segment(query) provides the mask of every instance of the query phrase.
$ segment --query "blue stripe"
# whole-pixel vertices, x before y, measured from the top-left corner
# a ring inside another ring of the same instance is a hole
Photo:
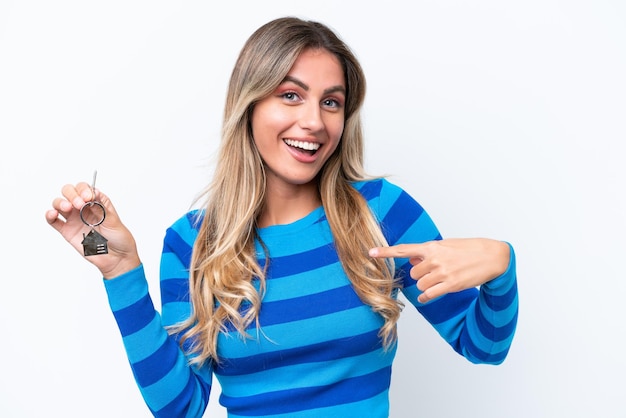
[[[378,329],[364,334],[340,338],[335,340],[289,349],[255,354],[250,356],[231,359],[222,357],[215,370],[216,374],[224,376],[234,376],[255,373],[278,367],[284,367],[302,363],[304,358],[308,362],[320,362],[333,360],[365,354],[382,347],[381,339],[378,335]]]
[[[476,324],[481,334],[486,338],[494,342],[499,342],[507,340],[511,338],[515,332],[518,316],[517,311],[509,323],[501,327],[497,327],[492,324],[486,319],[481,311],[477,309],[476,316]]]
[[[291,413],[306,410],[350,403],[370,398],[387,390],[390,384],[391,367],[384,367],[378,371],[357,377],[345,379],[330,386],[318,386],[279,391],[245,397],[231,397],[221,393],[220,403],[227,408],[231,414],[246,416],[259,416]]]
[[[165,407],[181,394],[189,389],[190,377],[195,382],[203,378],[210,383],[211,376],[201,369],[196,374],[188,363],[188,359],[180,353],[174,366],[168,370],[166,375],[151,385],[144,387],[139,386],[145,399],[150,400],[150,404],[153,409],[158,411]],[[189,394],[181,399],[185,400],[185,403],[194,398],[194,389],[192,389]],[[191,387],[198,391],[197,385]]]
[[[122,336],[125,337],[138,331],[147,326],[153,319],[156,314],[149,295],[145,295],[135,303],[125,308],[113,312]]]
[[[417,281],[410,276],[410,271],[412,266],[408,261],[400,267],[396,269],[396,277],[400,279],[402,284],[402,288],[408,288],[406,287],[416,286]]]
[[[517,289],[515,283],[511,287],[508,292],[498,296],[494,296],[490,295],[485,290],[485,297],[481,298],[487,307],[496,312],[508,309],[515,300],[518,294]]]
[[[476,297],[478,290],[474,288],[470,288],[463,291],[445,295],[429,303],[419,306],[418,309],[427,320],[434,325],[441,324],[450,319],[465,312],[468,306]]]
[[[175,302],[190,302],[189,287],[189,279],[185,278],[186,279],[172,279],[162,280],[160,284],[161,292],[161,304],[164,305],[168,303]]]
[[[133,371],[135,372],[136,379],[141,387],[146,387],[160,380],[175,366],[178,356],[178,348],[173,339],[166,339],[162,345],[158,349],[145,359],[132,364]]]
[[[109,300],[110,307],[112,311],[116,311],[128,307],[147,294],[148,294],[148,285],[145,278],[145,273],[143,263],[136,268],[121,275],[113,280],[103,280],[104,284]]]
[[[350,283],[340,263],[335,263],[320,268],[312,272],[303,272],[300,274],[269,281],[266,292],[263,299],[264,303],[278,300],[287,299],[313,294],[329,290]],[[329,277],[337,277],[341,280],[333,281],[325,279]]]
[[[161,280],[166,280],[172,278],[189,278],[189,266],[183,264],[176,254],[173,252],[166,252],[162,253],[160,265],[160,274]],[[167,251],[171,251],[168,248]]]
[[[397,241],[388,243],[391,245],[406,243],[411,244],[437,240],[441,240],[442,238],[437,228],[428,214],[424,211],[418,219],[400,236],[399,236]]]
[[[500,326],[488,323],[483,323],[482,330],[478,323],[484,313],[479,313],[477,309],[473,308],[468,313],[465,322],[465,328],[467,333],[473,342],[474,346],[483,352],[494,353],[498,353],[507,348],[510,344],[512,340],[512,334],[498,335],[505,331],[499,331]],[[505,327],[511,323],[509,322],[503,325]],[[486,322],[484,317],[481,319]],[[514,316],[512,319],[515,320]]]
[[[422,207],[409,196],[406,192],[402,192],[398,197],[385,216],[381,224],[384,233],[388,242],[393,243],[397,242],[407,229],[414,223],[415,223],[424,211]]]
[[[201,380],[195,378],[191,372],[190,374],[187,383],[183,390],[169,403],[158,411],[153,411],[153,415],[156,417],[168,418],[172,417],[187,416],[190,404],[186,401],[193,397],[198,382],[202,393],[202,399],[208,399],[210,391],[210,386]],[[205,401],[201,407],[203,411],[206,406]]]
[[[488,307],[485,301],[486,297],[482,291],[478,300],[480,310],[483,314],[494,327],[501,327],[507,325],[514,317],[517,313],[518,306],[518,302],[517,297],[514,298],[510,305],[505,308],[498,311],[494,311]]]
[[[416,286],[417,281],[410,276],[410,271],[413,266],[407,259],[403,260],[407,260],[402,266],[398,267],[400,259],[396,259],[396,273],[396,277],[402,281],[402,287],[405,288],[413,286]]]
[[[264,393],[278,392],[296,388],[319,387],[331,387],[338,382],[349,378],[366,375],[392,364],[392,356],[386,355],[381,349],[376,351],[353,357],[322,362],[303,362],[299,364],[292,365],[287,368],[276,368],[248,375],[232,376],[217,376],[225,394],[233,398],[244,398]]]
[[[354,186],[365,199],[366,201],[370,201],[375,198],[379,197],[382,189],[383,182],[379,179],[374,181],[362,182],[354,183]]]
[[[259,322],[262,327],[313,318],[335,313],[363,306],[362,302],[354,291],[350,284],[337,288],[315,294],[270,302],[263,302],[259,316]],[[244,301],[239,309],[243,315],[250,306],[250,302]],[[235,326],[231,323],[227,323],[226,328],[227,332],[236,332]],[[248,327],[251,329],[255,327],[254,322]]]
[[[316,269],[335,263],[339,261],[335,248],[331,243],[311,250],[291,255],[279,257],[271,257],[267,273],[267,278],[277,278],[284,277]],[[258,261],[263,265],[263,260]]]
[[[261,308],[259,319],[262,326],[272,325],[316,317],[351,309],[363,305],[358,296],[350,285],[333,289],[315,294],[279,301],[264,303]]]
[[[189,212],[185,216],[188,222],[191,231],[198,231],[204,219],[205,211],[196,209]]]
[[[387,390],[373,397],[361,401],[321,408],[317,408],[305,411],[278,416],[272,415],[273,418],[345,418],[355,417],[364,418],[362,417],[374,418],[389,417],[389,394]],[[245,418],[242,416],[229,413],[227,418]]]
[[[171,302],[163,305],[162,314],[162,325],[165,326],[176,324],[185,320],[190,317],[192,305],[188,302]]]
[[[463,355],[472,363],[476,363],[499,364],[503,362],[507,355],[509,348],[499,353],[487,353],[476,346],[472,341],[468,334],[465,332],[460,341],[460,346],[454,347],[455,351]],[[460,348],[464,346],[464,350]]]
[[[181,261],[185,266],[189,266],[191,261],[192,249],[191,245],[184,240],[174,229],[168,227],[164,241],[164,246],[163,253],[168,253],[172,252],[176,254]]]
[[[155,345],[161,345],[168,337],[167,333],[163,332],[163,328],[162,323],[158,315],[155,315],[150,323],[145,327],[123,338],[124,347],[133,347],[132,351],[127,349],[128,359],[130,363],[136,363],[149,357],[153,353]],[[153,344],[146,344],[146,341],[153,341]]]
[[[288,322],[273,326],[263,327],[262,331],[265,336],[257,334],[252,341],[248,340],[243,340],[239,334],[235,332],[230,334],[221,333],[218,337],[218,355],[222,356],[226,352],[231,357],[246,357],[254,352],[273,351],[300,347],[304,344],[315,344],[345,337],[351,335],[356,335],[380,329],[384,322],[381,316],[373,312],[369,306],[363,305],[357,308],[302,321]],[[307,341],[303,344],[302,335],[307,335]],[[278,345],[275,341],[274,336],[281,339]]]

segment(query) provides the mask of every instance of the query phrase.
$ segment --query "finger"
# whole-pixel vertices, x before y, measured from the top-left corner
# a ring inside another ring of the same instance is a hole
[[[110,226],[111,227],[117,227],[121,222],[114,206],[112,202],[107,195],[95,188],[96,201],[100,202],[104,206],[106,213],[106,219],[102,226],[106,228]],[[100,216],[103,214],[99,211]]]
[[[45,217],[48,224],[52,226],[56,231],[60,232],[63,227],[65,223],[62,219],[59,218],[59,213],[56,209],[51,209],[46,212]]]
[[[58,211],[54,209],[49,209],[45,214],[45,218],[48,223],[52,225],[54,223],[58,220],[59,220],[59,213]]]
[[[67,200],[63,198],[59,197],[53,200],[52,204],[52,208],[60,213],[62,217],[63,216],[66,217],[73,209],[73,205]]]
[[[419,290],[423,292],[430,288],[442,283],[440,279],[439,281],[433,274],[428,273],[417,278],[413,278],[417,281],[416,285]]]
[[[384,247],[376,247],[369,250],[369,255],[374,258],[413,258],[422,259],[422,244],[397,244],[399,245]]]
[[[73,206],[69,201],[62,197],[58,197],[53,200],[52,205],[52,209],[49,209],[45,214],[46,221],[58,231],[61,232],[61,229],[66,225],[67,221],[75,210]]]
[[[67,199],[67,201],[71,202],[74,208],[79,209],[88,201],[94,197],[90,187],[86,182],[82,182],[75,185],[67,184],[62,188],[62,192],[63,196]]]
[[[413,265],[410,270],[409,274],[411,278],[417,281],[425,279],[428,276],[433,276],[432,272],[429,267],[427,261],[422,263],[418,263]]]
[[[449,292],[449,290],[446,285],[447,284],[443,283],[438,283],[432,286],[425,289],[418,297],[418,302],[425,303],[444,295]]]

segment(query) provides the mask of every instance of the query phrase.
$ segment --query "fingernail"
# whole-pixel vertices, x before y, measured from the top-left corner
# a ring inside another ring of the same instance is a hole
[[[373,248],[369,250],[369,256],[374,257],[376,257],[378,254],[378,250],[377,248]]]

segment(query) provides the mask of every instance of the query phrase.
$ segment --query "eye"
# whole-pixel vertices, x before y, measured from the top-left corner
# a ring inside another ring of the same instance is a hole
[[[343,104],[339,100],[331,98],[328,98],[324,100],[323,99],[322,104],[323,106],[329,108],[337,109],[342,107]]]
[[[289,102],[295,102],[299,100],[300,98],[298,94],[292,91],[288,91],[280,94],[280,97],[284,99]]]

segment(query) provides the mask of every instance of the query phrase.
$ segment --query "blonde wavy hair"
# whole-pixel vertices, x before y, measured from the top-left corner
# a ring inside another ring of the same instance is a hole
[[[246,330],[254,323],[260,331],[258,317],[265,288],[265,272],[255,257],[256,221],[263,206],[266,186],[263,162],[256,148],[251,132],[251,114],[255,103],[270,95],[282,82],[297,58],[306,49],[324,49],[335,55],[343,67],[347,90],[344,131],[338,146],[324,166],[318,178],[320,197],[332,232],[337,253],[344,269],[360,299],[385,319],[379,333],[385,348],[393,346],[397,338],[396,325],[403,305],[394,296],[397,286],[393,276],[394,266],[391,260],[373,259],[368,256],[368,248],[387,244],[380,227],[363,197],[350,183],[367,179],[363,166],[363,142],[360,110],[365,94],[365,80],[362,68],[353,54],[331,29],[320,23],[292,17],[275,19],[257,29],[245,43],[232,72],[225,106],[221,145],[212,182],[201,195],[205,207],[204,214],[192,255],[189,286],[192,311],[188,319],[172,328],[172,332],[181,334],[181,345],[187,341],[192,363],[200,365],[207,361],[218,361],[217,340],[219,334],[234,327],[244,339],[251,337]],[[258,291],[252,282],[256,277],[259,284]]]

